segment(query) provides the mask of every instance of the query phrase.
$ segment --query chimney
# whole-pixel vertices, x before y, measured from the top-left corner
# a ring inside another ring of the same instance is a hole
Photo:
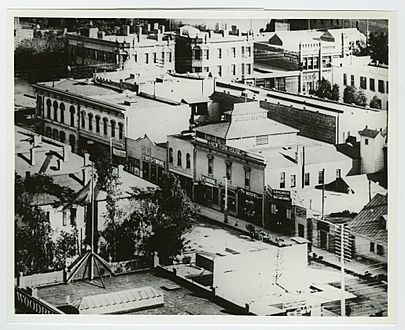
[[[159,30],[155,30],[156,39],[158,42],[162,41],[162,35],[160,30],[158,29]]]
[[[137,34],[139,37],[142,33],[142,26],[137,26]]]
[[[124,36],[128,36],[130,31],[130,27],[127,25],[123,25],[121,28],[121,34]]]
[[[83,158],[83,166],[85,167],[89,165],[90,165],[90,154],[86,152],[85,151]]]
[[[226,33],[226,32],[227,31],[223,30],[220,32],[222,33],[222,37],[225,37]]]
[[[62,158],[64,162],[65,162],[69,161],[71,152],[71,146],[69,145],[65,145],[61,148],[63,148],[62,153]]]
[[[151,30],[151,24],[147,23],[146,26],[146,31],[148,34]]]
[[[161,33],[164,34],[165,32],[165,26],[163,25],[161,25],[160,28]]]
[[[97,38],[103,40],[105,37],[105,32],[103,31],[99,31],[97,35],[99,37]]]
[[[153,30],[158,30],[159,28],[159,23],[154,23],[153,28],[155,29]]]
[[[30,152],[30,161],[32,166],[35,166],[36,165],[35,152],[35,147],[31,147]]]
[[[33,147],[38,147],[42,142],[42,136],[40,135],[34,135],[33,140]]]
[[[87,35],[91,38],[95,38],[96,40],[98,32],[98,28],[96,27],[91,27],[93,28],[89,28],[89,35]]]
[[[214,31],[210,30],[208,32],[209,38],[212,38],[213,36]]]

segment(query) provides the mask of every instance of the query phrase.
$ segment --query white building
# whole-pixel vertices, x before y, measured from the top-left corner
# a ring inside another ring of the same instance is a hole
[[[339,85],[340,99],[343,100],[343,95],[344,89],[348,86],[353,86],[363,91],[367,99],[367,104],[369,104],[375,96],[380,109],[388,110],[389,106],[389,71],[387,66],[376,65],[371,63],[371,58],[367,56],[362,57],[351,56],[339,59],[335,59],[332,63],[332,70],[331,83]]]
[[[359,132],[360,138],[360,153],[361,161],[360,168],[362,173],[366,174],[378,172],[384,169],[385,165],[385,158],[386,156],[384,151],[386,146],[386,139],[385,135],[382,131],[365,128]]]

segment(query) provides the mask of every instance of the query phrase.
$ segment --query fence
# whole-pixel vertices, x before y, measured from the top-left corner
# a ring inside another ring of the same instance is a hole
[[[18,279],[17,277],[16,281],[19,287],[23,288],[30,287],[37,287],[51,285],[61,283],[64,281],[64,272],[65,271],[61,270],[60,271],[56,271],[52,272],[35,274],[26,276],[22,276],[22,274]]]
[[[116,275],[132,272],[136,271],[149,269],[152,268],[152,262],[150,259],[142,258],[138,258],[140,259],[128,260],[130,261],[113,262],[110,264],[113,271]]]

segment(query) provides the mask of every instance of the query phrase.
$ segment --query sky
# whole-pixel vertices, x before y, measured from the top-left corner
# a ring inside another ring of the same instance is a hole
[[[198,24],[204,24],[210,29],[214,29],[217,22],[221,23],[220,24],[221,30],[225,24],[228,24],[228,28],[230,29],[232,25],[236,25],[243,33],[249,30],[252,25],[253,32],[258,32],[260,28],[265,28],[267,23],[272,19],[268,19],[228,19],[179,19],[185,24],[191,24],[189,25]]]

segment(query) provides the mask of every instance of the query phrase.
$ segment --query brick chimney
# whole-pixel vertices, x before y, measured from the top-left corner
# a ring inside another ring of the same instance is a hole
[[[30,148],[30,162],[32,166],[35,166],[36,165],[35,150],[35,146],[34,146]]]
[[[154,23],[154,27],[153,25],[154,30],[158,30],[159,28],[159,24],[158,23]]]
[[[163,25],[161,25],[160,28],[161,33],[164,34],[165,32],[165,26]]]

